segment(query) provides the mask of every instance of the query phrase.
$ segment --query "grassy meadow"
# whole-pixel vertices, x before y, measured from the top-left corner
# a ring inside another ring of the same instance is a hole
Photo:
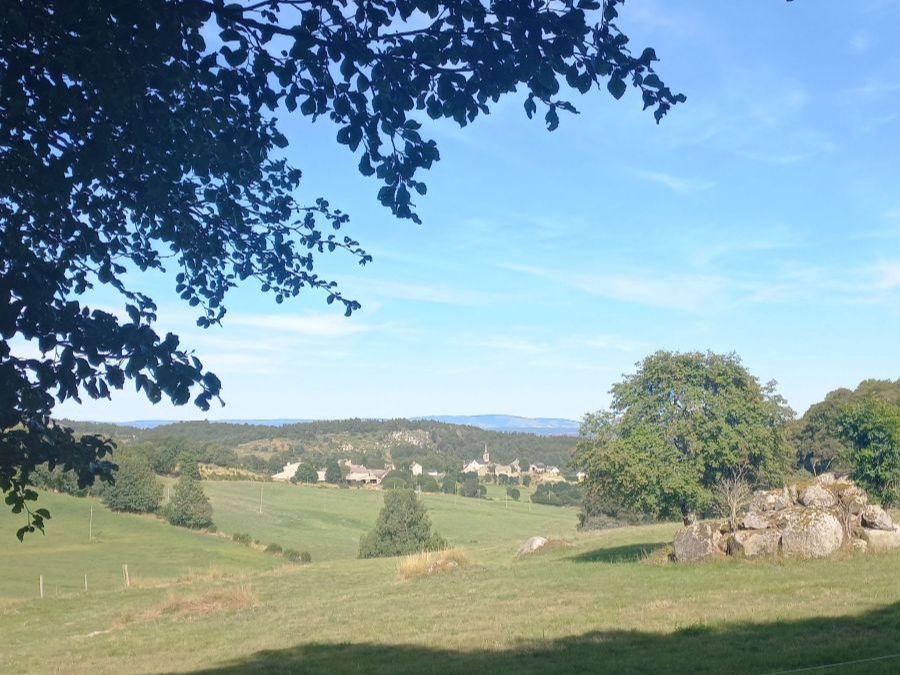
[[[663,524],[586,534],[575,533],[575,510],[439,496],[425,498],[435,526],[469,563],[448,572],[406,579],[398,574],[399,559],[355,560],[357,536],[373,524],[381,499],[378,493],[265,484],[262,518],[259,513],[259,483],[205,483],[220,529],[311,551],[314,563],[298,566],[218,537],[179,530],[149,518],[111,514],[95,504],[96,543],[87,544],[87,500],[56,496],[42,497],[54,515],[47,536],[16,542],[10,515],[0,516],[7,541],[0,550],[0,672],[118,673],[123,672],[296,673],[772,673],[849,661],[861,661],[821,672],[892,673],[900,670],[898,658],[881,658],[900,652],[900,554],[841,556],[831,560],[751,563],[732,560],[700,565],[667,564],[664,549],[678,526]],[[519,542],[536,533],[566,541],[519,562],[513,557]],[[86,592],[78,588],[81,569],[93,564],[99,581]],[[43,600],[37,598],[37,573],[44,573],[51,590]],[[121,563],[128,561],[134,587],[122,590]],[[54,578],[76,580],[53,591]]]

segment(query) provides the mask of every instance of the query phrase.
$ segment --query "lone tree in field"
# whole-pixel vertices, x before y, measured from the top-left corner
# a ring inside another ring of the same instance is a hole
[[[166,508],[166,516],[169,522],[173,525],[194,529],[200,529],[209,527],[213,524],[212,517],[212,507],[203,490],[201,483],[189,476],[183,476],[176,485],[172,493],[171,499]]]
[[[412,489],[394,489],[384,492],[384,505],[379,515],[373,530],[360,539],[359,558],[367,558],[406,555],[423,551],[432,551],[446,548],[446,542],[436,533],[432,532],[431,524],[424,505]]]
[[[113,483],[104,487],[102,493],[102,500],[111,509],[115,511],[138,512],[155,512],[159,507],[162,499],[163,487],[152,470],[148,461],[143,456],[127,455],[122,457]]]
[[[610,411],[585,417],[575,460],[587,473],[585,500],[611,497],[626,507],[661,517],[680,515],[686,524],[692,523],[697,512],[711,506],[715,485],[739,472],[751,484],[778,482],[793,460],[786,439],[786,426],[793,414],[775,390],[775,382],[762,386],[741,364],[738,356],[709,353],[676,353],[660,351],[638,364],[638,371],[613,387]]]
[[[343,479],[343,474],[340,466],[336,460],[332,459],[326,463],[324,479],[325,477],[325,482],[336,484],[340,483]]]
[[[420,174],[440,158],[437,146],[426,134],[422,122],[444,118],[465,127],[506,95],[521,92],[527,116],[541,115],[548,129],[557,128],[561,112],[576,112],[568,95],[606,89],[617,100],[632,85],[658,121],[684,97],[671,91],[654,71],[655,53],[651,47],[632,53],[616,22],[622,0],[550,0],[542,2],[462,0],[141,0],[11,0],[0,13],[0,488],[13,510],[30,516],[18,536],[42,527],[46,512],[30,510],[32,470],[45,462],[75,471],[82,487],[112,475],[111,443],[93,436],[80,436],[49,421],[56,402],[106,397],[129,381],[152,402],[194,403],[205,411],[221,395],[221,382],[171,333],[157,334],[155,300],[142,291],[135,270],[167,271],[179,296],[198,312],[197,325],[205,328],[223,321],[226,294],[240,283],[253,282],[280,302],[313,288],[351,314],[360,305],[313,271],[317,255],[340,250],[364,265],[372,259],[353,238],[328,232],[345,226],[349,217],[323,199],[298,194],[302,173],[284,158],[288,140],[279,130],[277,115],[327,120],[322,130],[357,156],[359,172],[378,181],[377,199],[396,216],[418,222],[415,200],[427,192]],[[90,305],[81,296],[94,286],[116,291],[122,297],[123,316]]]

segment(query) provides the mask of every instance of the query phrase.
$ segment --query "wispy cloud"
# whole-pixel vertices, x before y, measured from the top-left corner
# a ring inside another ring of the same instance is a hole
[[[332,338],[345,337],[373,330],[373,325],[365,323],[358,318],[332,314],[315,313],[298,315],[264,314],[242,314],[229,317],[229,321],[232,325],[256,328],[262,330],[275,331],[303,336],[321,338]]]
[[[656,276],[648,273],[585,274],[518,264],[503,264],[504,268],[597,296],[617,301],[683,311],[698,311],[722,304],[726,282],[718,276],[689,274]]]
[[[637,176],[667,188],[670,190],[679,194],[691,194],[704,191],[712,188],[714,184],[709,181],[693,178],[681,177],[665,172],[633,169],[632,173]]]

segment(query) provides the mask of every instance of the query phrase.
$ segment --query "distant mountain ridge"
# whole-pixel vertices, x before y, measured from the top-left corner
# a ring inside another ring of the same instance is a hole
[[[500,414],[484,415],[438,415],[420,416],[407,418],[413,420],[431,420],[451,424],[467,425],[491,431],[529,433],[545,436],[554,435],[574,436],[579,432],[579,421],[563,418],[533,418]],[[275,419],[230,419],[216,420],[214,422],[278,427],[320,421],[307,418],[277,418]],[[180,420],[154,420],[150,419],[111,423],[119,426],[149,429],[178,422]]]

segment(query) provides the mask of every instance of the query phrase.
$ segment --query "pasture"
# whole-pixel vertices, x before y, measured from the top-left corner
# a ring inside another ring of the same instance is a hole
[[[206,483],[220,528],[251,533],[252,537],[312,551],[312,565],[293,565],[221,538],[178,530],[148,518],[110,514],[95,505],[95,522],[102,522],[97,544],[86,544],[85,513],[91,502],[55,495],[46,499],[55,516],[48,535],[17,544],[7,514],[0,521],[8,535],[0,556],[0,636],[0,672],[409,673],[769,673],[849,661],[859,662],[824,672],[897,673],[900,660],[879,658],[900,652],[900,555],[895,553],[824,560],[752,563],[730,560],[700,566],[665,563],[664,548],[678,526],[663,524],[578,535],[573,510],[439,496],[425,498],[436,529],[468,555],[468,567],[405,581],[398,574],[398,559],[354,560],[357,536],[374,522],[380,495],[363,491],[331,490],[265,485],[260,516],[258,484]],[[35,596],[39,568],[51,579],[90,564],[109,563],[109,581],[83,590],[65,585],[41,600]],[[558,537],[568,542],[520,561],[513,559],[517,544],[532,533]],[[133,588],[122,590],[119,562],[132,565]],[[318,510],[316,499],[332,500]]]

